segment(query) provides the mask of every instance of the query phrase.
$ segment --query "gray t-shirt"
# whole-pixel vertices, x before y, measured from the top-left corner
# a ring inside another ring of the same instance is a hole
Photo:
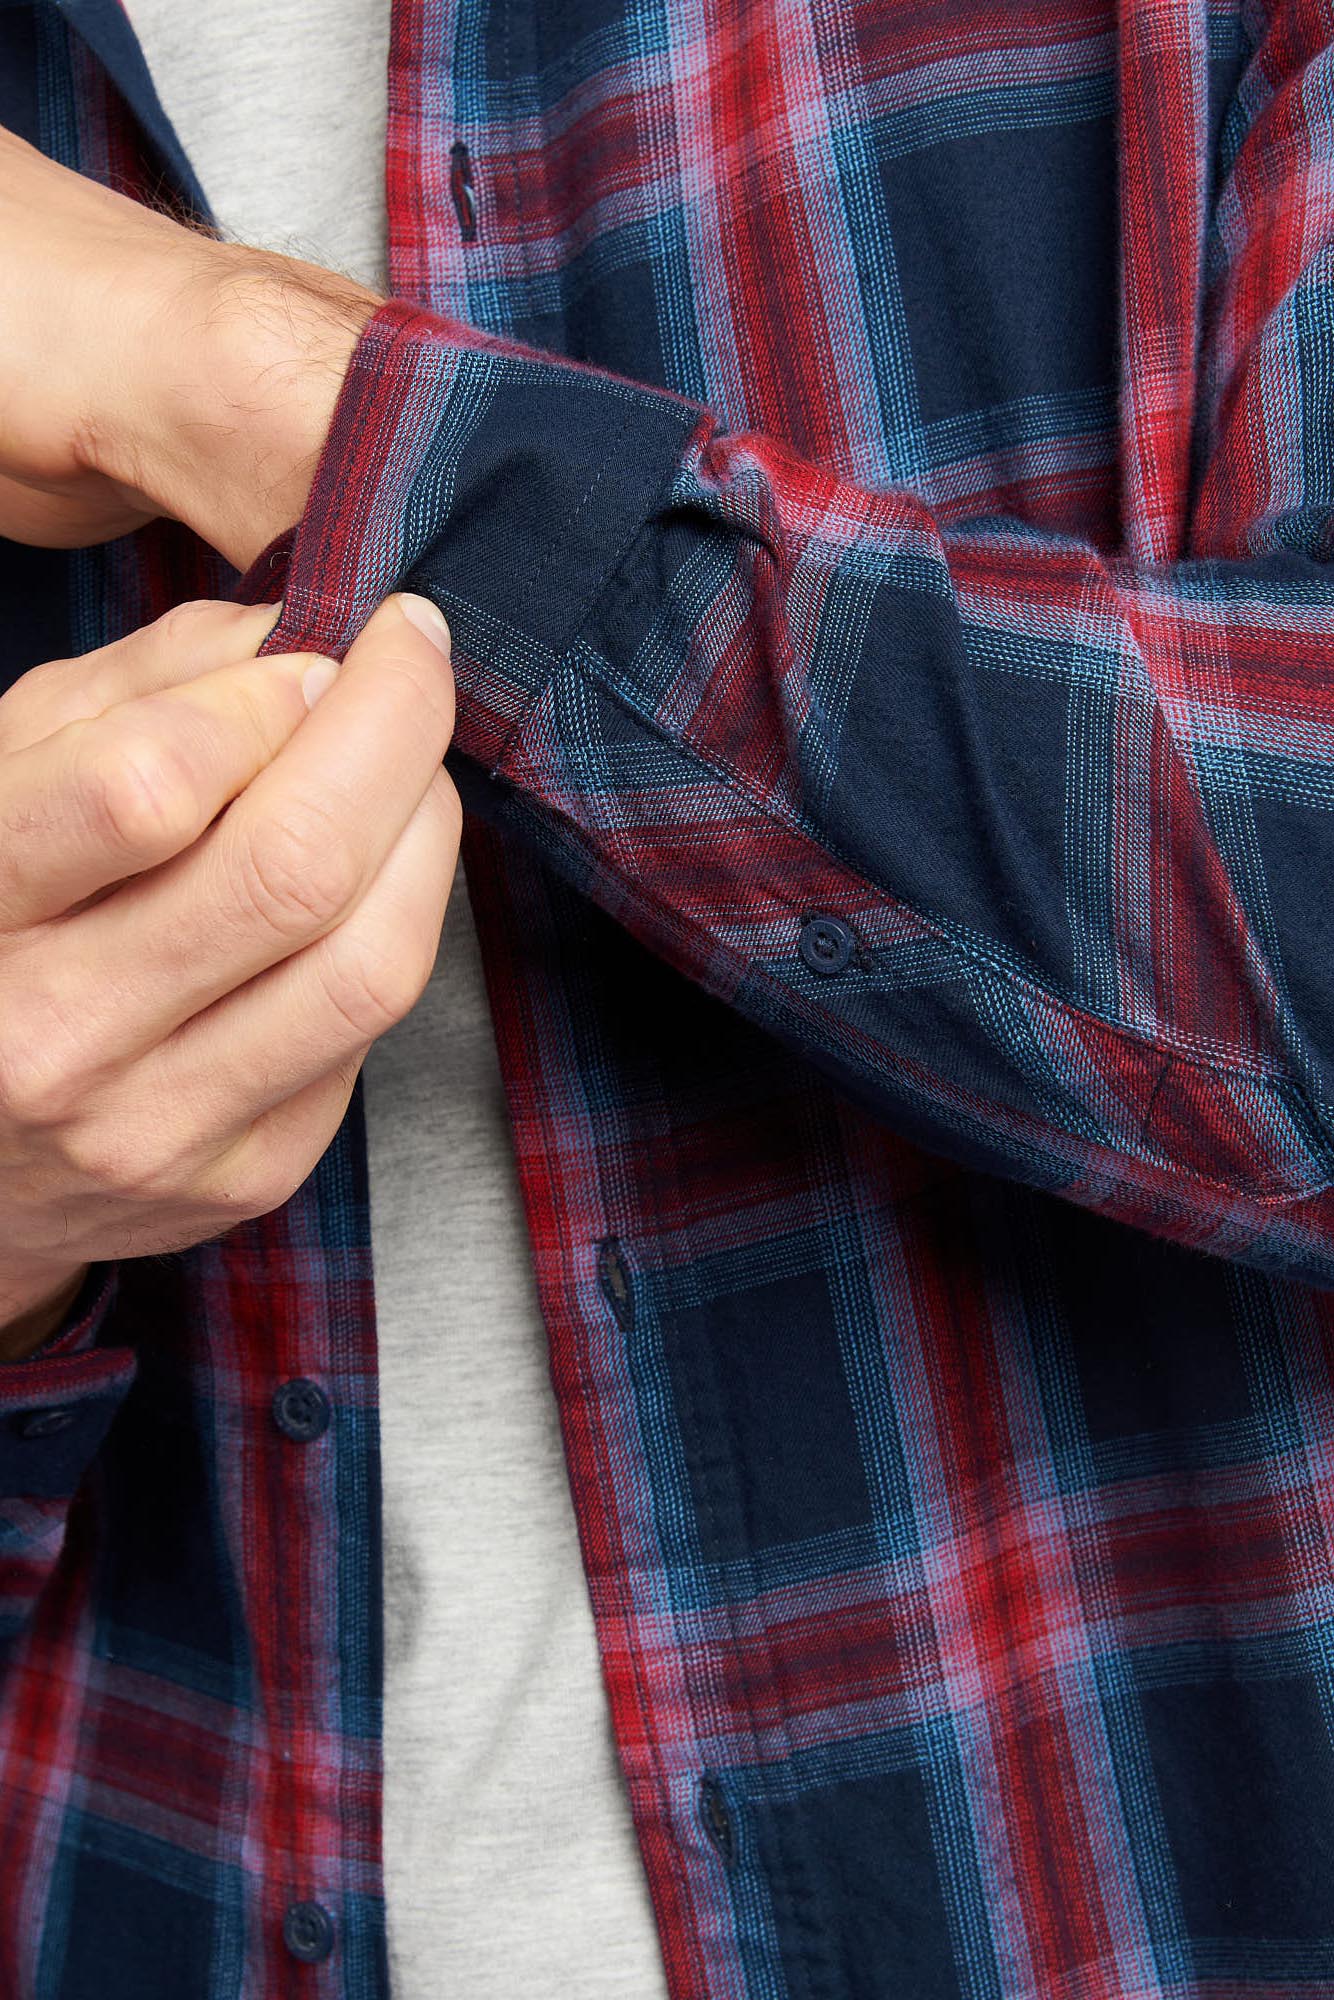
[[[416,1009],[373,1047],[365,1066],[373,1250],[381,1373],[386,1598],[384,1869],[395,2000],[665,2000],[666,1987],[648,1893],[611,1734],[554,1404],[475,933],[460,873],[433,978]],[[383,168],[389,0],[232,0],[198,9],[174,0],[127,0],[154,79],[226,234],[338,268],[379,289],[385,288]]]

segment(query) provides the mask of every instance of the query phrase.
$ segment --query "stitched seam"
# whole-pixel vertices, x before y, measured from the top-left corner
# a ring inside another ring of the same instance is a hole
[[[489,773],[493,777],[503,776],[503,767],[517,734],[528,719],[535,704],[544,696],[571,651],[578,632],[622,567],[627,556],[658,511],[678,472],[675,458],[653,494],[648,509],[634,517],[607,562],[605,570],[588,598],[573,615],[570,629],[552,645],[549,664],[517,716],[506,731]],[[610,453],[593,481],[589,484],[564,524],[562,534],[567,536],[604,477]],[[528,588],[534,596],[539,582],[566,551],[557,539]],[[618,450],[627,435],[634,413],[631,409],[616,434],[615,445]]]
[[[719,764],[686,738],[676,735],[587,665],[570,647],[545,678],[543,692],[559,667],[571,670],[678,755],[691,761],[736,795],[762,817],[784,827],[834,861],[859,894],[903,910],[958,957],[1044,1003],[1088,1021],[1146,1051],[1191,1063],[1207,1071],[1229,1070],[1246,1077],[1283,1085],[1299,1097],[1318,1125],[1325,1127],[1303,1085],[1290,1072],[1240,1051],[1223,1049],[1198,1037],[1148,1032],[1110,1018],[1080,1001],[1030,977],[973,942],[958,939],[937,919],[867,878],[836,844],[816,834],[802,820],[749,785],[742,775]],[[875,956],[885,948],[870,947]]]
[[[760,961],[749,958],[720,942],[704,925],[691,922],[640,877],[618,878],[629,903],[653,912],[659,920],[658,927],[682,940],[689,956],[698,956],[688,948],[701,939],[715,950],[720,950],[740,968],[741,975],[753,981],[757,976],[780,1003],[791,998],[790,989]],[[1215,1191],[1234,1199],[1240,1194],[1259,1208],[1278,1211],[1314,1198],[1334,1185],[1334,1176],[1268,1191],[1262,1177],[1248,1184],[1216,1179],[1194,1170],[1180,1176],[1194,1186]],[[596,863],[601,862],[585,830],[558,807],[542,800],[541,809],[568,828],[583,852]],[[1087,1141],[1089,1147],[1114,1158],[1121,1155],[1138,1166],[1158,1173],[1161,1169],[1153,1159],[1140,1159],[1126,1148],[1107,1141]],[[893,1062],[878,1060],[864,1066],[876,1075],[893,1081]],[[1116,1174],[1117,1184],[1138,1197],[1146,1192],[1138,1179]],[[952,1108],[941,1092],[931,1092],[930,1102]],[[1173,1061],[1186,1060],[1170,1050],[1165,1056],[1164,1073]],[[1088,1162],[1064,1161],[1080,1171]],[[974,1124],[979,1122],[980,1112],[968,1114]],[[1026,1124],[1036,1129],[1038,1120],[1029,1118]],[[1196,1065],[1217,1070],[1221,1065]],[[1163,1079],[1162,1074],[1155,1081],[1155,1091]],[[1294,1095],[1303,1095],[1294,1085]]]
[[[836,843],[814,832],[800,817],[750,784],[742,774],[719,763],[687,736],[675,733],[574,650],[574,634],[544,677],[538,693],[545,693],[556,673],[564,667],[602,694],[646,732],[701,768],[768,820],[782,826],[835,862],[859,893],[907,912],[934,938],[963,959],[1041,1001],[1085,1019],[1151,1053],[1172,1056],[1211,1071],[1222,1069],[1267,1081],[1276,1081],[1295,1092],[1322,1130],[1325,1126],[1303,1085],[1286,1070],[1241,1051],[1223,1048],[1202,1038],[1166,1030],[1154,1034],[1108,1017],[1078,998],[1034,979],[972,939],[957,939],[941,921],[870,880]],[[592,612],[616,582],[641,535],[646,532],[675,476],[675,469],[585,607]],[[528,719],[530,702],[519,721]],[[491,775],[503,775],[497,764]]]

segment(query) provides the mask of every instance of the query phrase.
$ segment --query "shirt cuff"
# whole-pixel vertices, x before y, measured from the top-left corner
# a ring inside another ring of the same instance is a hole
[[[92,1265],[76,1298],[54,1333],[25,1359],[0,1364],[0,1497],[63,1498],[72,1495],[108,1429],[136,1372],[132,1350],[99,1345],[118,1292],[120,1265],[115,1261]]]
[[[369,321],[348,366],[300,524],[263,550],[236,588],[242,602],[284,597],[283,617],[261,650],[266,653],[314,647],[340,658],[383,596],[400,587],[420,591],[439,605],[450,623],[458,700],[454,747],[494,772],[511,736],[636,536],[662,502],[702,411],[679,397],[484,335],[455,322],[391,299]]]

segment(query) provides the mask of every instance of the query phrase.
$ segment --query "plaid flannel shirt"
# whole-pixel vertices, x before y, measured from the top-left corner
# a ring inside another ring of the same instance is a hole
[[[1007,8],[952,0],[395,0],[387,168],[393,291],[353,357],[303,520],[241,580],[177,525],[69,556],[2,547],[4,677],[122,633],[186,594],[286,597],[271,645],[343,650],[385,592],[404,583],[441,603],[454,635],[470,870],[605,1681],[675,2000],[1280,2000],[1334,1992],[1334,574],[1334,10],[1313,0],[1027,0]],[[48,1347],[0,1374],[0,1991],[8,2000],[379,1999],[386,1989],[380,1861],[380,1584],[374,1312],[360,1086],[333,1146],[288,1204],[182,1255],[101,1265]],[[0,6],[0,116],[84,172],[199,209],[202,200],[109,0]],[[291,1380],[320,1385],[332,1425],[300,1443],[273,1416]]]

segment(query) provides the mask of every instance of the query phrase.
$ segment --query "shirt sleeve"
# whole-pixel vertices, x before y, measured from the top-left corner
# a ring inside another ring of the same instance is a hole
[[[59,1327],[26,1359],[0,1364],[0,1649],[8,1646],[28,1622],[34,1606],[62,1551],[70,1505],[134,1377],[133,1352],[104,1344],[119,1288],[119,1263],[94,1264]]]
[[[921,1144],[1199,1248],[1334,1285],[1334,577],[1328,556],[1334,429],[1324,384],[1333,312],[1325,257],[1334,221],[1329,159],[1295,232],[1260,168],[1254,221],[1241,217],[1246,177],[1232,176],[1236,249],[1216,282],[1208,461],[1187,559],[1141,564],[1006,518],[950,525],[913,494],[819,468],[767,435],[728,433],[708,410],[391,301],[372,320],[352,361],[293,552],[274,651],[312,630],[340,650],[386,590],[402,584],[432,596],[451,622],[459,694],[456,751],[466,801],[520,833],[652,949],[819,1065],[846,1091]]]

